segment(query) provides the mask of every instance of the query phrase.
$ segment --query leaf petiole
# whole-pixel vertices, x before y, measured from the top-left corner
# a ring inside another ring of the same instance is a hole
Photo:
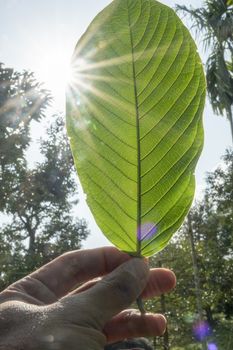
[[[141,297],[138,297],[136,301],[137,301],[137,304],[138,308],[142,315],[146,314],[146,310],[145,310],[143,302]]]

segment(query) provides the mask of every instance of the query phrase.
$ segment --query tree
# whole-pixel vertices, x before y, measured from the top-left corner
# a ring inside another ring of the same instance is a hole
[[[214,171],[207,176],[207,185],[203,200],[196,204],[192,209],[189,215],[189,220],[182,228],[184,236],[190,236],[189,227],[192,226],[193,242],[197,257],[196,263],[200,280],[199,285],[200,290],[198,292],[203,310],[203,315],[212,329],[216,328],[221,314],[225,316],[225,319],[230,319],[233,315],[233,298],[231,285],[233,276],[233,212],[233,151],[227,150],[223,158],[222,164]]]
[[[0,62],[0,210],[3,211],[5,206],[5,200],[12,190],[10,184],[13,177],[17,176],[19,168],[25,162],[25,152],[30,142],[30,126],[32,121],[39,121],[45,117],[45,112],[51,100],[51,96],[49,92],[43,88],[41,84],[37,82],[32,73],[26,71],[20,73],[11,68],[7,68]]]
[[[177,276],[177,285],[175,291],[166,296],[166,315],[168,319],[169,341],[171,349],[196,349],[207,348],[206,342],[217,342],[220,350],[233,347],[231,336],[232,332],[233,302],[232,286],[233,272],[233,166],[233,151],[227,150],[219,167],[214,171],[208,174],[204,198],[195,204],[190,212],[187,220],[167,248],[151,259],[151,266],[158,267],[160,262],[164,267],[168,267],[174,270]],[[151,300],[146,303],[146,310],[155,312],[163,310],[158,300]],[[204,321],[202,331],[203,339],[194,337],[193,331],[201,317]],[[164,343],[160,340],[156,340],[156,349],[164,349]],[[192,249],[194,249],[194,259],[192,262]]]
[[[208,175],[207,180],[207,187],[205,196],[206,220],[206,230],[208,225],[210,231],[207,237],[209,239],[207,248],[215,249],[215,257],[212,253],[212,266],[214,266],[216,271],[221,271],[218,275],[214,274],[211,277],[212,284],[213,288],[219,287],[219,295],[216,301],[216,307],[220,313],[222,311],[227,319],[233,316],[233,296],[231,292],[231,288],[233,275],[233,195],[233,150],[227,150],[223,158],[222,166],[220,166],[213,172]]]
[[[191,349],[199,349],[194,347],[196,342],[192,333],[192,327],[197,318],[195,300],[195,287],[193,279],[193,273],[191,256],[190,251],[190,244],[188,238],[179,232],[169,244],[169,246],[154,257],[150,258],[150,265],[154,267],[162,266],[174,270],[177,277],[177,284],[175,290],[171,293],[166,295],[166,299],[162,298],[151,300],[146,303],[146,308],[148,311],[159,312],[166,310],[165,314],[168,320],[169,346],[167,344],[168,341],[166,333],[164,339],[158,338],[156,341],[156,349],[162,350],[167,348],[180,350],[187,349],[189,345]],[[164,309],[164,300],[167,306]]]
[[[206,72],[208,93],[213,109],[216,113],[221,115],[225,112],[230,123],[232,138],[232,143],[233,141],[233,69],[233,4],[231,0],[205,0],[203,7],[195,9],[191,7],[181,6],[177,5],[177,9],[189,14],[199,32],[204,32],[205,34],[204,39],[206,48],[209,50],[209,56],[206,65]]]
[[[12,283],[15,280],[54,258],[67,250],[73,250],[81,247],[81,240],[85,239],[88,234],[86,221],[77,219],[72,213],[73,205],[77,203],[77,187],[74,175],[74,168],[73,161],[65,131],[63,118],[60,115],[50,127],[47,132],[47,140],[40,140],[40,148],[44,158],[43,162],[37,164],[35,168],[29,169],[26,162],[18,166],[18,176],[13,177],[11,185],[13,189],[12,194],[6,198],[5,211],[10,222],[1,228],[0,235],[5,238],[5,242],[11,242],[7,249],[8,255],[10,249],[10,264],[5,266],[4,277],[6,284]],[[0,247],[0,253],[2,254],[1,250],[6,248]]]
[[[65,130],[64,121],[61,115],[53,117],[53,122],[46,132],[46,137],[40,140],[40,151],[43,157],[43,161],[30,168],[27,163],[25,152],[30,145],[30,126],[32,121],[40,122],[46,115],[46,109],[51,99],[50,93],[43,89],[39,83],[35,80],[33,74],[25,72],[19,73],[0,65],[0,168],[0,213],[7,221],[0,226],[1,289],[67,250],[73,250],[81,247],[81,241],[86,238],[89,232],[85,220],[79,219],[74,214],[74,207],[78,201],[78,197],[73,160]]]

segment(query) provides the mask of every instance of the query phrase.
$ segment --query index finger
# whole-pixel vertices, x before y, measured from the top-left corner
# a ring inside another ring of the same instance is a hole
[[[130,259],[129,255],[120,251],[114,247],[103,247],[101,248],[73,251],[62,255],[39,269],[30,275],[31,277],[40,281],[51,291],[59,298],[63,297],[79,283],[84,282],[96,277],[102,276],[114,270],[118,266]]]

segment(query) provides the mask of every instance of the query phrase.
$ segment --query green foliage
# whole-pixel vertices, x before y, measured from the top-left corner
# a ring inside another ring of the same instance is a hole
[[[207,87],[210,101],[214,111],[222,116],[225,111],[228,119],[229,119],[232,133],[232,141],[233,139],[233,117],[232,113],[233,101],[233,77],[232,73],[233,55],[233,16],[232,1],[222,0],[205,0],[202,7],[195,9],[177,5],[177,9],[182,11],[186,14],[189,14],[197,29],[204,37],[205,46],[209,52],[206,67]]]
[[[77,187],[74,175],[74,166],[69,144],[65,131],[63,116],[53,116],[53,122],[39,143],[43,161],[32,168],[28,167],[25,152],[30,145],[30,127],[32,120],[39,122],[45,115],[46,108],[50,99],[50,94],[41,88],[32,75],[26,72],[22,74],[15,72],[11,69],[1,69],[0,74],[0,88],[1,104],[0,137],[4,147],[0,149],[1,162],[0,181],[0,196],[1,200],[0,213],[3,222],[0,227],[0,262],[1,266],[0,279],[0,289],[1,289],[64,252],[80,248],[82,240],[86,238],[88,233],[86,222],[77,218],[73,213],[73,206],[78,202],[77,195]],[[13,142],[14,137],[17,137],[17,142]]]
[[[81,248],[81,241],[87,237],[88,232],[86,222],[78,219],[72,214],[73,205],[77,203],[77,189],[74,174],[73,162],[69,146],[68,140],[64,132],[65,129],[62,117],[58,117],[47,131],[47,139],[44,138],[40,143],[41,152],[44,156],[43,162],[37,164],[35,168],[29,169],[25,163],[19,168],[17,176],[13,176],[11,185],[14,190],[7,199],[6,203],[5,212],[7,215],[7,223],[0,228],[0,234],[3,240],[3,243],[0,248],[0,254],[2,261],[2,278],[5,285],[9,284],[66,251],[77,249]]]
[[[207,321],[212,332],[206,340],[216,343],[219,350],[231,349],[233,345],[232,333],[233,303],[232,287],[233,273],[233,206],[233,152],[229,150],[224,155],[222,164],[214,171],[207,176],[207,185],[204,198],[193,207],[189,215],[192,226],[197,261],[197,265],[200,282],[200,288],[199,292],[203,311],[203,318]],[[151,259],[151,265],[155,267],[162,265],[173,269],[177,276],[177,285],[174,292],[166,296],[166,313],[168,320],[168,326],[170,345],[170,349],[202,349],[201,344],[197,342],[193,336],[193,325],[198,321],[197,292],[194,281],[193,264],[191,254],[189,224],[186,220],[182,228],[169,245],[169,249],[164,250]],[[160,300],[148,301],[146,307],[148,311],[161,311]],[[163,340],[160,344],[158,349],[162,349]]]
[[[78,43],[73,56],[74,83],[67,95],[67,126],[76,167],[90,206],[97,223],[105,234],[117,247],[134,255],[150,256],[165,247],[174,232],[179,228],[192,202],[194,190],[194,169],[201,150],[203,141],[202,118],[205,90],[205,84],[201,62],[195,45],[190,35],[173,10],[153,0],[115,0],[96,17]]]
[[[40,121],[45,115],[45,111],[51,100],[50,93],[41,86],[35,79],[33,73],[25,72],[21,73],[17,72],[10,68],[6,68],[3,64],[0,63],[0,199],[0,211],[4,210],[7,198],[13,190],[12,186],[12,182],[18,175],[19,169],[23,164],[25,160],[25,156],[24,152],[30,143],[30,126],[32,121]]]

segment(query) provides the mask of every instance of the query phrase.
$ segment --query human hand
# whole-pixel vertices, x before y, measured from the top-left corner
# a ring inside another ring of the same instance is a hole
[[[132,337],[161,335],[166,329],[166,320],[162,315],[154,314],[147,314],[143,315],[134,310],[126,310],[139,295],[144,299],[154,297],[171,290],[175,284],[175,276],[171,271],[164,269],[149,269],[145,261],[138,258],[131,258],[126,254],[112,247],[105,247],[96,249],[75,251],[62,255],[28,276],[10,286],[0,294],[0,350],[7,350],[103,350],[105,343]],[[92,279],[102,277],[98,281]],[[77,288],[81,283],[85,283]]]

